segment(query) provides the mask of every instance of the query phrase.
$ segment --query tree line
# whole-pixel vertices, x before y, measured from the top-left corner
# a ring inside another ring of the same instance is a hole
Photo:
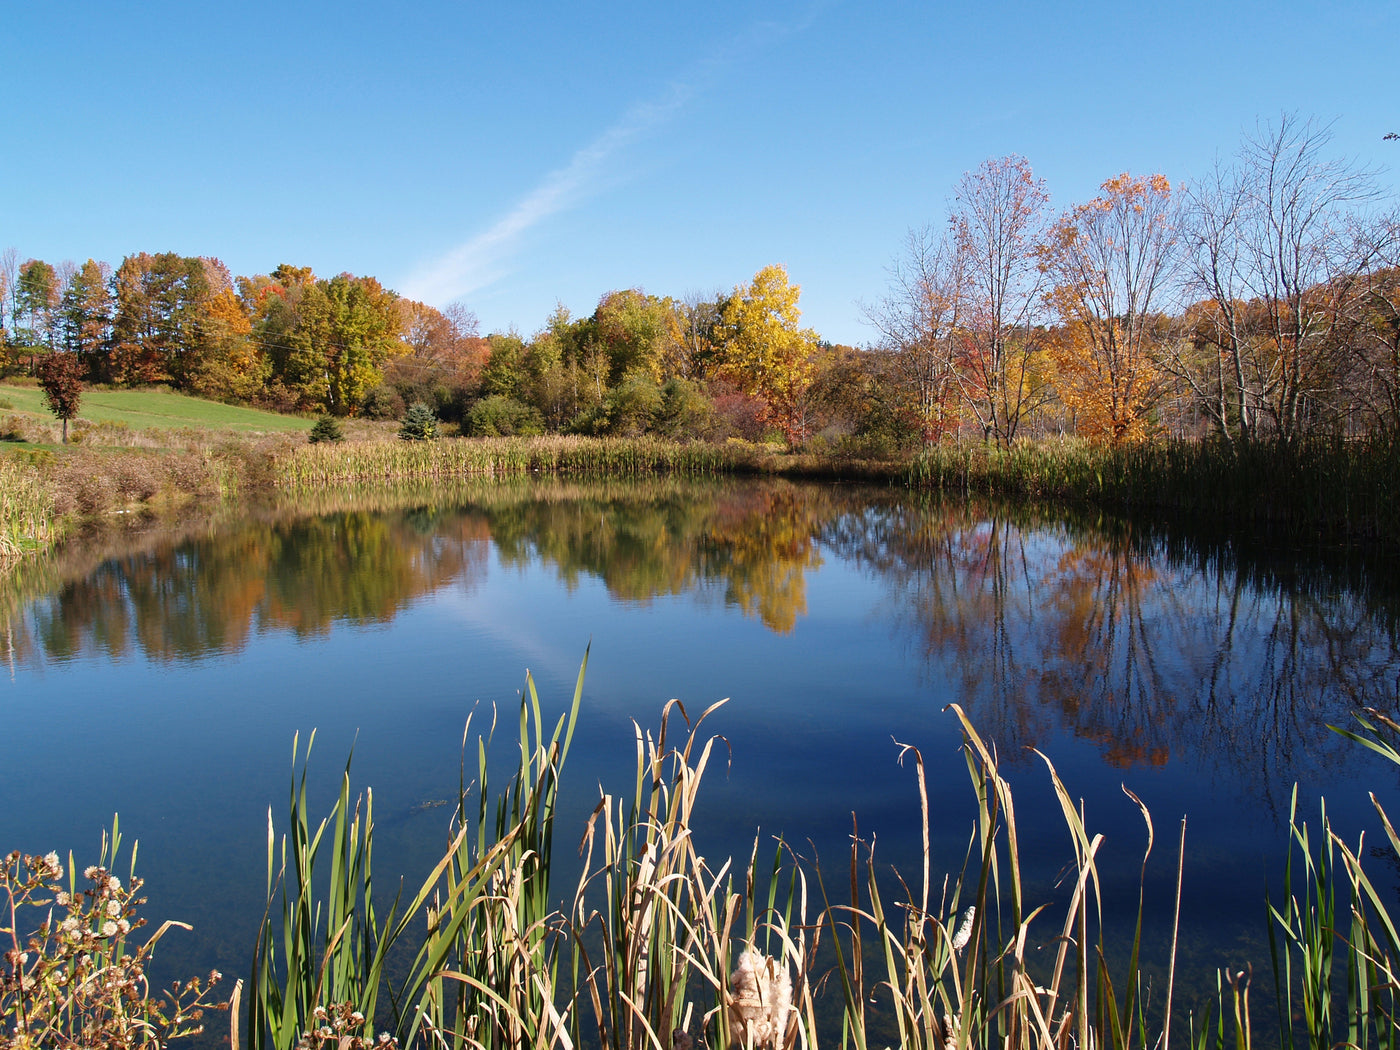
[[[768,266],[732,291],[662,298],[635,288],[606,292],[590,315],[575,317],[561,303],[534,334],[480,333],[476,317],[460,302],[442,310],[399,296],[371,277],[317,277],[309,268],[281,265],[268,274],[235,278],[217,258],[138,253],[114,269],[101,262],[51,264],[7,250],[0,260],[0,366],[35,373],[45,358],[63,354],[85,382],[132,386],[162,383],[193,394],[293,411],[398,419],[417,401],[472,434],[585,433],[715,438],[780,436],[791,444],[847,444],[894,449],[970,434],[1007,446],[1024,436],[1075,432],[1103,442],[1133,441],[1165,432],[1240,441],[1400,429],[1400,215],[1369,172],[1327,155],[1328,129],[1288,116],[1246,138],[1236,155],[1196,182],[1175,187],[1162,175],[1112,177],[1093,200],[1055,214],[1044,184],[1021,156],[988,160],[958,182],[946,222],[915,229],[891,267],[888,293],[863,311],[878,335],[865,349],[830,344],[800,322],[799,290],[782,266]]]

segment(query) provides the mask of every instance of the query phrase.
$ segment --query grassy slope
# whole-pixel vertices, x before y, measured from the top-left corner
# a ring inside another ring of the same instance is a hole
[[[122,424],[134,428],[194,428],[227,430],[241,433],[301,431],[310,430],[311,420],[208,401],[159,389],[145,390],[84,390],[78,418],[97,422]],[[38,387],[0,384],[0,401],[8,401],[14,408],[1,411],[29,413],[51,418]]]

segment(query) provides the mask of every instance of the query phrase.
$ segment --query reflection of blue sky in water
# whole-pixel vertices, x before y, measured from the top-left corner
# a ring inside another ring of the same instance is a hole
[[[1347,719],[1350,702],[1394,703],[1398,659],[1392,632],[1371,601],[1348,590],[1257,585],[1227,564],[1136,556],[1057,526],[1016,528],[839,490],[733,485],[670,491],[664,529],[642,507],[602,507],[635,564],[625,579],[592,529],[556,494],[554,509],[526,499],[316,527],[275,524],[121,559],[56,594],[39,594],[10,624],[16,673],[0,690],[9,718],[0,750],[0,847],[93,852],[114,809],[140,846],[154,914],[195,921],[190,957],[242,973],[260,905],[267,806],[282,818],[293,734],[319,727],[312,774],[326,801],[353,740],[355,783],[375,787],[382,883],[425,871],[446,811],[413,808],[456,791],[464,719],[478,701],[475,728],[485,728],[496,703],[507,757],[526,667],[551,711],[562,709],[590,638],[593,649],[558,841],[565,866],[599,789],[632,790],[633,719],[652,729],[664,701],[678,696],[692,715],[729,696],[706,726],[726,736],[701,795],[701,850],[747,855],[755,829],[787,835],[805,855],[813,838],[828,868],[842,865],[854,811],[881,858],[909,869],[918,846],[913,769],[897,765],[895,740],[919,746],[928,766],[936,864],[956,869],[965,849],[972,800],[949,702],[960,702],[1009,761],[1032,881],[1046,892],[1069,847],[1041,766],[1021,745],[1044,749],[1106,840],[1109,909],[1133,900],[1144,832],[1122,782],[1147,801],[1157,822],[1152,923],[1170,894],[1178,818],[1188,812],[1187,939],[1208,963],[1268,959],[1257,952],[1264,871],[1284,856],[1278,812],[1296,776],[1309,818],[1322,791],[1342,827],[1370,823],[1364,790],[1395,799],[1396,773],[1320,728]],[[141,600],[164,615],[196,609],[206,622],[160,630],[138,615]],[[783,629],[771,630],[734,588],[762,598]],[[535,537],[505,559],[486,536]],[[743,545],[756,514],[773,552]],[[797,589],[791,573],[767,570],[764,559],[784,557],[801,565]],[[209,621],[220,607],[248,618],[242,627]],[[687,583],[648,595],[650,579]]]

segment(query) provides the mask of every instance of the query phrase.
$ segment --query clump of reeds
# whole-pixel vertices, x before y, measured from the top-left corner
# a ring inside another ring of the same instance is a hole
[[[888,901],[871,849],[853,845],[849,902],[833,902],[818,865],[822,909],[808,916],[807,874],[781,841],[766,874],[759,869],[757,843],[742,873],[729,858],[712,866],[698,850],[691,830],[697,794],[716,742],[698,735],[713,706],[692,723],[679,703],[668,704],[657,735],[636,730],[637,773],[630,799],[603,795],[588,824],[580,882],[567,910],[548,896],[553,822],[560,773],[578,711],[581,677],[572,707],[547,735],[532,684],[522,698],[518,773],[494,805],[486,802],[486,738],[478,742],[479,791],[474,807],[462,785],[456,830],[447,853],[408,905],[376,920],[369,879],[373,812],[353,807],[344,777],[327,848],[320,845],[331,824],[309,827],[303,783],[293,789],[292,832],[280,877],[269,864],[270,888],[281,880],[280,924],[274,907],[260,937],[250,1027],[252,1045],[288,1047],[319,1010],[349,1001],[404,1045],[670,1048],[689,1047],[816,1047],[827,1041],[864,1048],[885,1032],[906,1047],[1147,1046],[1170,1022],[1170,1000],[1150,1013],[1137,974],[1142,912],[1125,972],[1111,973],[1097,906],[1101,836],[1093,835],[1047,759],[1072,846],[1072,896],[1060,917],[1024,900],[1013,798],[994,755],[959,710],[978,813],[964,870],[935,897],[922,759],[911,747],[923,808],[925,850],[921,878]],[[427,930],[405,979],[381,998],[382,960],[413,915],[426,915]],[[835,962],[825,980],[840,991],[839,1021],[819,1024],[817,960],[824,935]],[[330,849],[332,898],[319,906],[312,891],[319,848]],[[1054,965],[1036,969],[1029,960],[1037,943],[1054,947]],[[672,747],[667,736],[673,716],[684,720],[684,739]]]
[[[726,447],[702,443],[683,444],[654,438],[612,438],[557,437],[452,439],[429,442],[364,441],[294,446],[276,458],[276,472],[279,485],[304,486],[417,476],[463,476],[516,477],[537,474],[637,477],[655,474],[711,475],[736,470],[743,453]]]
[[[1119,445],[1102,445],[1071,438],[1018,442],[1010,447],[966,442],[933,445],[910,463],[907,477],[912,485],[947,493],[1025,499],[1085,502],[1122,511],[1164,512],[1249,526],[1304,525],[1324,538],[1373,540],[1393,536],[1400,530],[1400,444],[1381,435],[1367,438],[1228,444],[1167,439]]]
[[[374,818],[371,793],[351,803],[348,763],[330,816],[312,828],[306,802],[305,773],[293,781],[290,831],[278,847],[268,813],[268,914],[261,927],[252,975],[248,1031],[250,1047],[290,1050],[304,1032],[319,1030],[318,1016],[353,1003],[369,1025],[409,1046],[419,1037],[437,1046],[556,1044],[567,1036],[565,1016],[555,1006],[557,932],[549,879],[558,776],[571,741],[582,690],[582,670],[572,706],[546,738],[539,700],[529,676],[520,714],[518,772],[492,808],[487,777],[488,740],[479,740],[476,805],[471,805],[464,776],[452,837],[442,858],[406,905],[397,897],[382,919],[375,909],[372,875]],[[400,981],[390,983],[385,962],[412,922],[426,920],[426,931]],[[328,900],[318,901],[319,876],[329,866]],[[388,990],[388,1005],[381,1006],[380,992]]]
[[[1323,801],[1320,817],[1321,836],[1314,841],[1307,823],[1298,817],[1296,785],[1290,805],[1290,840],[1281,898],[1269,901],[1271,950],[1282,1047],[1291,1048],[1300,1041],[1311,1047],[1394,1047],[1400,1044],[1400,933],[1388,902],[1365,870],[1361,859],[1367,855],[1364,837],[1351,846],[1335,832]],[[1378,711],[1367,709],[1370,720],[1358,717],[1363,733],[1333,729],[1400,766],[1400,724]],[[1400,855],[1400,836],[1373,792],[1370,798],[1383,826],[1391,856]],[[1345,910],[1339,909],[1339,891],[1344,894]]]
[[[4,570],[27,552],[43,548],[54,540],[57,527],[53,513],[53,492],[36,467],[5,455],[0,455],[0,570]]]

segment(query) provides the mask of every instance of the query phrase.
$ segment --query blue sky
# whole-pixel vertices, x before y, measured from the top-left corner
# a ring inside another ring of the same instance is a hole
[[[918,3],[794,2],[290,4],[106,3],[9,5],[0,24],[6,160],[0,166],[0,246],[49,261],[120,258],[138,250],[220,256],[236,274],[266,272],[281,262],[377,276],[390,287],[440,306],[459,298],[479,315],[484,330],[537,330],[557,300],[585,315],[607,289],[639,286],[659,296],[725,290],[778,262],[803,289],[804,321],[832,340],[863,345],[875,337],[859,307],[884,293],[888,267],[910,228],[942,220],[957,178],[989,157],[1022,153],[1046,181],[1057,208],[1090,198],[1104,179],[1126,170],[1188,181],[1236,149],[1244,132],[1287,111],[1333,123],[1333,153],[1382,170],[1381,184],[1396,193],[1400,143],[1381,140],[1400,125],[1400,3]]]

